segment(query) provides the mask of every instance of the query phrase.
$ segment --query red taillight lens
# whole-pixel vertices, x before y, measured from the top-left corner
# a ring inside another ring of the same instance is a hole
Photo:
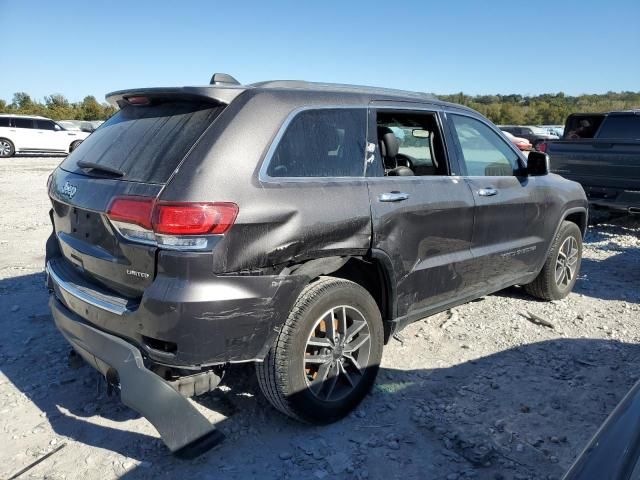
[[[107,214],[111,220],[128,223],[135,224],[147,229],[151,229],[152,225],[151,220],[154,203],[154,199],[150,198],[130,196],[131,197],[118,197],[114,198],[108,210]]]
[[[538,144],[537,149],[539,152],[546,153],[546,152],[548,145],[546,142],[541,142],[543,143]]]
[[[223,234],[232,226],[238,213],[237,205],[230,203],[158,203],[153,213],[153,230],[159,234],[176,235]]]
[[[174,203],[155,202],[153,198],[127,196],[114,198],[107,212],[110,219],[114,221],[135,224],[159,234],[170,235],[190,235],[223,234],[232,226],[238,213],[238,206],[233,203],[192,203],[188,202]]]

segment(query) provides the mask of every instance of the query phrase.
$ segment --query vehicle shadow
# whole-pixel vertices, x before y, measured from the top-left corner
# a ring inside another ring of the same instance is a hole
[[[152,427],[119,402],[118,397],[107,397],[96,388],[99,375],[86,365],[75,370],[67,365],[68,346],[56,329],[47,311],[42,273],[0,280],[0,311],[9,312],[0,319],[3,337],[0,347],[0,370],[9,382],[29,400],[12,407],[18,419],[23,408],[36,408],[57,435],[141,462],[121,474],[126,478],[188,478],[300,478],[327,473],[329,478],[362,478],[389,479],[402,470],[404,478],[446,478],[446,473],[457,472],[461,478],[510,478],[516,474],[535,478],[560,477],[599,425],[636,380],[640,346],[607,340],[559,339],[520,346],[446,368],[404,370],[382,366],[375,387],[355,413],[329,426],[309,426],[290,420],[275,411],[261,395],[251,365],[233,367],[217,391],[198,398],[197,403],[219,413],[217,425],[228,437],[219,447],[190,462],[173,458],[161,443]],[[5,432],[26,433],[34,424],[16,424],[4,423]],[[101,424],[95,423],[95,415],[102,417]]]
[[[562,339],[521,346],[447,368],[402,370],[381,367],[375,388],[355,413],[335,424],[327,426],[308,426],[290,420],[274,411],[261,396],[251,368],[244,367],[229,375],[225,390],[211,395],[223,397],[232,414],[221,427],[229,437],[220,447],[194,462],[180,462],[167,455],[158,460],[162,470],[197,476],[214,468],[217,478],[281,478],[284,470],[291,479],[309,477],[313,472],[326,470],[332,478],[358,478],[357,473],[365,469],[371,479],[395,478],[400,467],[404,478],[446,478],[448,474],[457,473],[463,478],[559,478],[568,468],[600,424],[637,379],[637,370],[631,367],[640,357],[640,346],[605,340]],[[127,473],[126,478],[147,478],[143,468]],[[213,409],[221,400],[212,403],[208,395],[199,401]],[[262,471],[260,465],[272,465],[278,462],[272,471]]]

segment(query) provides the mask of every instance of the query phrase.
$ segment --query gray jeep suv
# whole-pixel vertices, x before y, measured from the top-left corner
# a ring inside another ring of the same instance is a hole
[[[548,157],[533,152],[527,160],[495,126],[471,109],[438,101],[424,94],[374,88],[289,81],[239,85],[231,76],[215,74],[211,86],[137,89],[112,93],[106,98],[121,108],[54,170],[49,183],[53,232],[47,244],[46,267],[51,309],[57,326],[78,353],[102,373],[127,404],[149,418],[172,451],[191,456],[221,440],[221,436],[185,398],[212,390],[231,363],[254,362],[262,392],[279,411],[306,422],[327,423],[343,417],[360,402],[374,383],[386,339],[413,321],[516,284],[542,299],[561,299],[572,290],[580,265],[583,235],[587,225],[587,201],[580,185],[548,173]]]

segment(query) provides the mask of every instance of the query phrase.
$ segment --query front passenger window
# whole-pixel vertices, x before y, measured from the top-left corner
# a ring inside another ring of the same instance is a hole
[[[55,129],[55,125],[53,122],[46,120],[38,120],[40,119],[36,120],[37,128],[37,129],[46,130],[57,130]]]
[[[455,132],[460,145],[463,161],[466,166],[467,176],[513,176],[518,168],[518,156],[505,142],[501,137],[481,121],[468,117],[454,114],[449,116],[452,120]]]

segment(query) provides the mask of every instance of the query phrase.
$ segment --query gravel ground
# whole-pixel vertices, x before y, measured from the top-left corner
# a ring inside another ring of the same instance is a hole
[[[182,478],[431,479],[536,479],[559,478],[606,416],[637,379],[640,354],[640,218],[604,219],[588,231],[582,271],[575,292],[563,301],[546,303],[533,300],[515,287],[410,325],[387,345],[376,388],[355,413],[339,423],[323,427],[303,426],[276,413],[260,395],[250,367],[236,368],[220,390],[196,400],[197,407],[229,436],[221,446],[193,461],[179,461],[168,454],[151,425],[106,393],[99,375],[85,365],[73,371],[67,363],[68,346],[53,325],[47,309],[43,270],[44,242],[50,231],[45,185],[48,174],[62,158],[24,157],[0,160],[0,188],[3,210],[0,220],[0,332],[0,477],[5,478],[64,443],[65,447],[25,474],[23,478]],[[552,328],[530,322],[530,313],[548,320]]]

